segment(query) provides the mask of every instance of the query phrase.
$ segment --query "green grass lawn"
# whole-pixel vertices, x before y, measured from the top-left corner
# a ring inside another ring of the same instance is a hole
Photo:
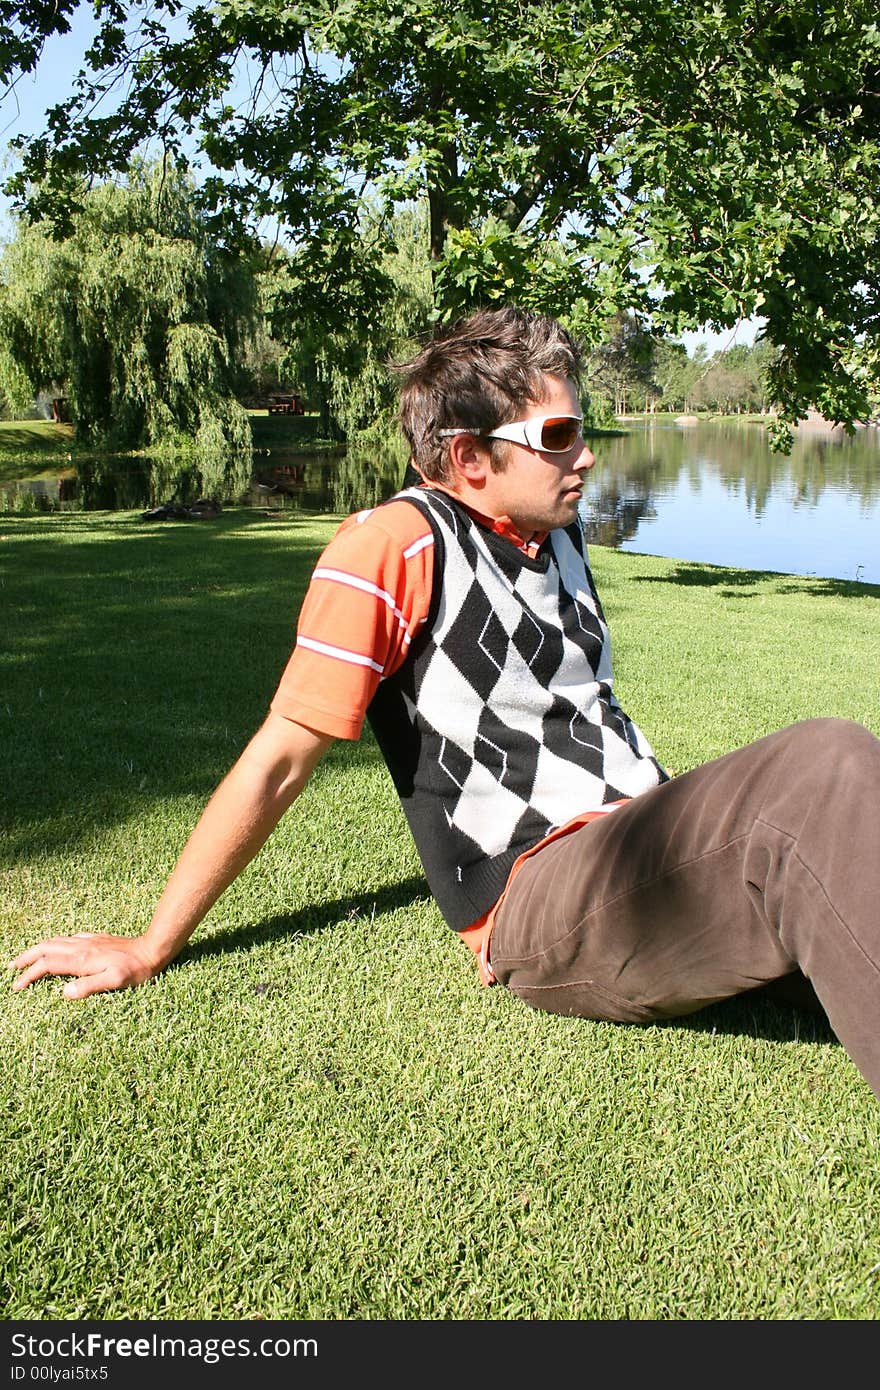
[[[0,485],[13,483],[46,475],[55,476],[69,468],[73,443],[73,427],[69,424],[40,421],[0,421]]]
[[[471,956],[438,917],[374,742],[335,745],[298,803],[171,968],[144,989],[65,1003],[56,980],[3,998],[2,1297],[8,1319],[875,1319],[880,1313],[880,1106],[832,1035],[815,1019],[765,1003],[735,1000],[682,1021],[639,1029],[538,1014],[500,989],[480,989]],[[263,716],[289,649],[307,576],[334,519],[229,509],[215,520],[174,526],[111,513],[0,518],[0,730],[3,776],[0,930],[4,960],[43,935],[88,930],[139,932],[204,802]],[[614,631],[619,697],[675,772],[798,718],[837,714],[879,729],[880,587],[688,564],[594,549],[595,575]]]

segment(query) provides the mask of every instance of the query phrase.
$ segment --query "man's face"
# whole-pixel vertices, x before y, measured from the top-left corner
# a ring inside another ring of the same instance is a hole
[[[586,471],[595,464],[595,457],[579,437],[567,453],[548,453],[531,449],[527,445],[506,441],[503,446],[506,451],[500,472],[493,472],[486,480],[484,502],[487,513],[495,517],[508,516],[525,540],[535,533],[569,525],[576,517]],[[559,415],[578,415],[582,414],[576,388],[570,380],[547,375],[542,400],[526,405],[519,418],[526,420],[536,416]]]

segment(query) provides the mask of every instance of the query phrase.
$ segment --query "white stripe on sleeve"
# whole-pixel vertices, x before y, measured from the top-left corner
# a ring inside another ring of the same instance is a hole
[[[430,546],[433,546],[434,542],[433,534],[429,534],[421,538],[414,542],[402,552],[404,559],[408,560]]]
[[[406,628],[406,622],[403,614],[400,609],[396,606],[393,595],[370,581],[343,571],[323,566],[317,566],[313,573],[313,579],[325,580],[347,586],[372,595],[383,601],[392,612],[401,627]]]
[[[374,661],[370,657],[299,635],[297,639],[297,645],[304,647],[317,653],[355,665],[368,667],[382,675],[385,667]]]

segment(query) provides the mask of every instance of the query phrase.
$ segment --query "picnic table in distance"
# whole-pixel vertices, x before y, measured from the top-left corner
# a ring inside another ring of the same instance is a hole
[[[278,413],[292,415],[303,415],[305,411],[304,403],[301,397],[295,394],[273,394],[268,399],[268,414]]]

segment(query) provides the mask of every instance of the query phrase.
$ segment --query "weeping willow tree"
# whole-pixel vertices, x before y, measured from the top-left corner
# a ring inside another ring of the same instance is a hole
[[[329,286],[325,275],[319,281],[309,269],[309,248],[301,246],[277,253],[273,274],[263,277],[268,288],[266,310],[274,338],[284,349],[279,369],[291,380],[300,382],[309,401],[321,412],[321,431],[326,437],[351,440],[374,439],[391,431],[396,389],[387,365],[390,359],[401,354],[430,327],[434,317],[427,206],[412,205],[388,214],[378,204],[362,201],[357,236],[334,258]]]
[[[100,184],[86,195],[68,236],[55,240],[46,224],[20,221],[0,260],[0,391],[19,408],[43,391],[62,392],[78,444],[118,451],[144,450],[198,469],[204,492],[233,496],[245,488],[252,468],[249,417],[236,398],[236,371],[257,321],[256,246],[225,247],[212,237],[196,205],[192,184],[183,168],[135,161],[123,182]]]

